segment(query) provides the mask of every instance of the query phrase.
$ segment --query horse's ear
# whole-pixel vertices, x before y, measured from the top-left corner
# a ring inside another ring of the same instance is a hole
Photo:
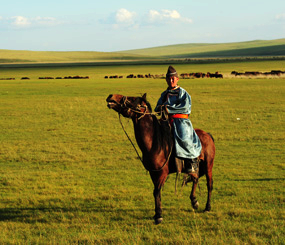
[[[148,94],[144,93],[142,97],[146,102],[146,95]]]

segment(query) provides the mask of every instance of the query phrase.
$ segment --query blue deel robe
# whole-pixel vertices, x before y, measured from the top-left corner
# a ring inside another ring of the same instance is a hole
[[[173,118],[173,129],[175,145],[176,152],[176,156],[183,158],[191,159],[195,158],[199,156],[202,148],[200,140],[198,136],[193,128],[191,121],[189,119],[179,118]],[[158,107],[161,105],[166,105],[166,108],[169,114],[186,114],[190,115],[191,111],[191,97],[186,90],[180,87],[176,87],[175,89],[168,89],[164,91],[158,101],[156,106],[155,111],[158,112]]]

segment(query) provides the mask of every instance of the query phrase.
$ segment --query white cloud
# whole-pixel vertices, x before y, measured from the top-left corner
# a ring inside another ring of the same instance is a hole
[[[29,18],[22,16],[12,16],[14,17],[6,18],[1,18],[0,16],[0,20],[2,20],[4,25],[8,26],[6,27],[21,28],[42,27],[45,27],[58,25],[63,23],[52,17],[41,17]]]
[[[285,20],[285,13],[281,13],[283,14],[278,14],[274,17],[278,20]]]
[[[12,22],[11,24],[14,26],[19,27],[27,27],[31,25],[31,23],[28,19],[28,18],[21,16],[15,16],[11,18]]]
[[[168,10],[164,9],[160,11],[161,12],[154,10],[150,10],[148,14],[148,22],[153,23],[160,23],[160,24],[167,21],[178,21],[188,23],[192,23],[192,20],[188,18],[182,17],[178,11],[174,10]]]
[[[121,8],[114,12],[108,17],[100,20],[102,23],[111,25],[114,29],[124,28],[131,29],[138,28],[145,25],[155,25],[157,24],[162,25],[172,23],[184,23],[188,24],[193,22],[191,19],[183,17],[177,10],[169,10],[165,9],[158,11],[153,9],[149,10],[147,14],[142,14],[140,15],[135,12],[130,11],[124,8]]]
[[[162,19],[162,17],[160,13],[158,11],[154,10],[150,10],[148,16],[149,21],[153,22],[158,19]]]
[[[137,27],[137,14],[126,9],[122,8],[120,9],[119,9],[115,12],[111,13],[107,18],[101,19],[99,21],[104,24],[111,25],[113,29],[126,28],[132,28]]]
[[[126,9],[122,8],[120,9],[116,12],[115,19],[117,23],[121,23],[132,24],[134,23],[134,19],[136,15],[136,13],[135,12],[131,12]]]
[[[50,17],[37,17],[33,19],[32,18],[33,23],[37,25],[51,26],[55,25],[60,24],[60,21],[56,20],[56,18]]]
[[[180,19],[181,17],[179,13],[175,10],[162,10],[162,13],[163,17],[173,19]]]

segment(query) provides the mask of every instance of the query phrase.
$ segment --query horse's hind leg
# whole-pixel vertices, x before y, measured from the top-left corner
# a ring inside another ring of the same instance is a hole
[[[212,171],[208,171],[207,175],[206,173],[207,183],[208,194],[207,203],[204,211],[210,211],[211,209],[211,196],[213,188],[213,184]]]

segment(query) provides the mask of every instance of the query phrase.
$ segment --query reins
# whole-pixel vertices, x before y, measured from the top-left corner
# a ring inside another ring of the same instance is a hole
[[[118,113],[119,117],[119,121],[121,125],[124,132],[128,139],[131,143],[137,154],[137,155],[142,163],[143,163],[142,159],[139,154],[135,146],[130,138],[127,133],[123,125],[120,117],[120,113]]]
[[[170,158],[172,152],[173,146],[171,146],[169,154],[166,160],[162,166],[158,169],[147,169],[143,163],[143,161],[130,137],[129,136],[126,131],[121,120],[120,113],[118,113],[119,117],[119,121],[124,132],[130,142],[135,150],[138,157],[144,166],[147,171],[152,172],[158,172],[162,170],[166,165]],[[138,118],[138,121],[146,115],[158,115],[158,113],[151,113],[147,112],[147,105],[144,106],[145,110],[144,112],[138,111],[140,110],[135,110],[127,106],[127,102],[128,103],[132,105],[127,99],[127,97],[124,97],[124,104],[128,109],[129,110],[136,113],[141,114],[143,115]]]

